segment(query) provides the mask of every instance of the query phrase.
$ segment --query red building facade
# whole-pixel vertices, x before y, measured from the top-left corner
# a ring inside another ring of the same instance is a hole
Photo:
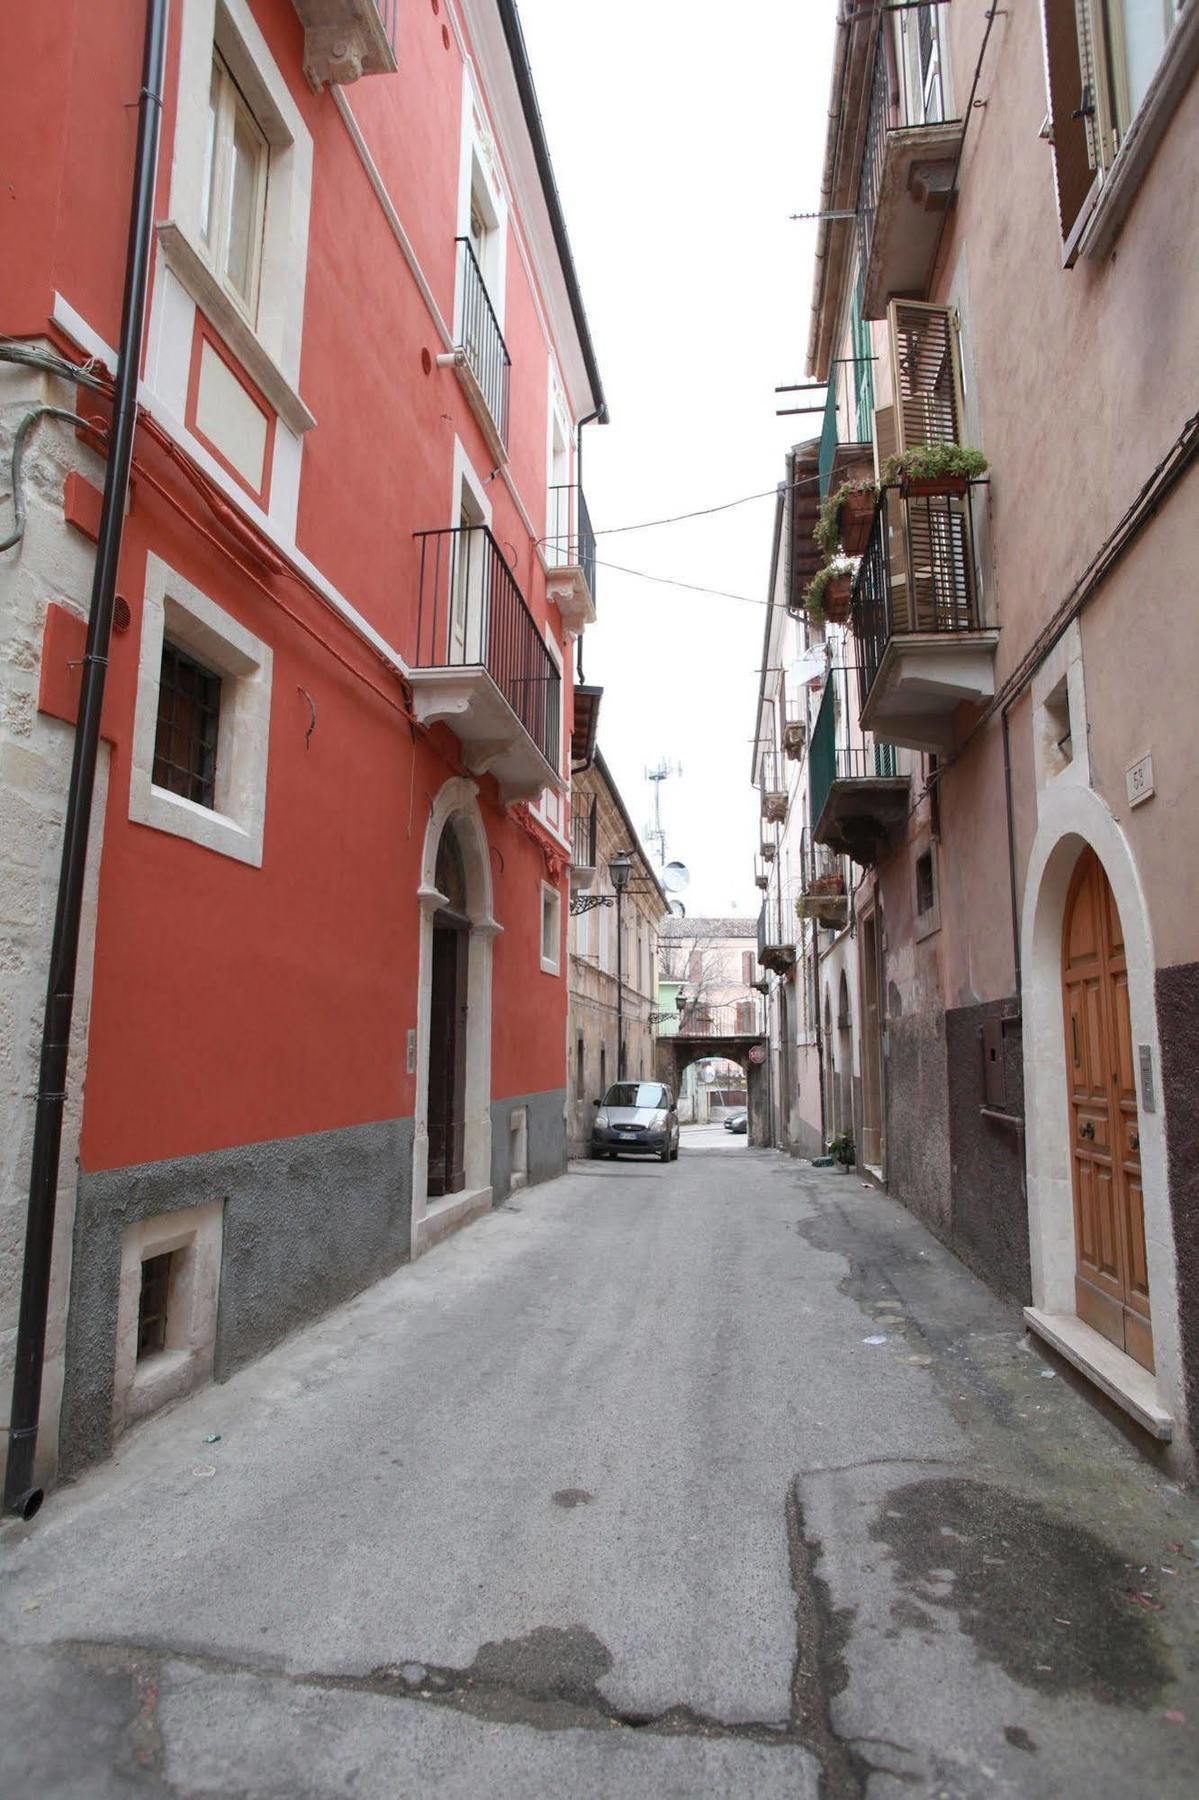
[[[579,483],[579,426],[605,409],[513,7],[489,0],[172,0],[134,463],[108,672],[58,1205],[40,1435],[41,1467],[70,1469],[106,1452],[122,1425],[255,1353],[506,1196],[514,1174],[539,1180],[564,1167],[565,932],[574,639],[592,617],[594,577]],[[0,559],[4,643],[3,788],[10,818],[0,871],[8,943],[0,1333],[11,1370],[41,1009],[103,467],[103,437],[120,315],[145,3],[61,4],[20,17],[1,110],[14,145],[2,330],[26,355],[0,366],[3,452],[27,414],[52,405],[97,421],[97,435],[41,412],[28,432],[20,479],[26,528]]]

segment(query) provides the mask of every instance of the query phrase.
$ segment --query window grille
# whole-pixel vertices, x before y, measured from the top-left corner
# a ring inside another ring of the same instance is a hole
[[[221,678],[189,657],[167,639],[163,645],[152,783],[210,809],[215,809],[215,794]]]
[[[165,1349],[172,1256],[170,1252],[149,1258],[142,1262],[138,1322],[137,1355],[138,1361]]]

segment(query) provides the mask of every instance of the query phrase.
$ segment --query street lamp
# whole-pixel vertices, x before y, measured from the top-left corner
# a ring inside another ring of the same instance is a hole
[[[627,851],[623,851],[608,860],[608,871],[616,895],[617,939],[617,1013],[618,1035],[617,1058],[617,1079],[622,1081],[625,1076],[625,1055],[623,1021],[623,951],[622,906],[623,894],[628,885],[632,871],[632,860]]]

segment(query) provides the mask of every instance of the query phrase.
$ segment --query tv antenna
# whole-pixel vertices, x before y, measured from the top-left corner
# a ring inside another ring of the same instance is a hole
[[[665,835],[661,812],[661,784],[673,776],[681,776],[683,772],[680,764],[663,759],[657,766],[645,769],[645,779],[654,784],[654,806],[652,823],[646,828],[645,835],[648,845],[657,844],[657,861],[660,867],[666,860]]]

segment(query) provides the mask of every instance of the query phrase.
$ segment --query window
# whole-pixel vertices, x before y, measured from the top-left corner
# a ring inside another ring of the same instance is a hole
[[[137,1334],[137,1361],[157,1353],[166,1347],[167,1320],[173,1252],[148,1257],[141,1265],[141,1274]]]
[[[752,985],[757,978],[756,959],[755,953],[751,951],[742,951],[742,980],[747,985]]]
[[[1044,22],[1049,91],[1049,135],[1053,146],[1060,226],[1067,266],[1076,259],[1082,234],[1097,205],[1100,191],[1137,114],[1147,99],[1175,27],[1182,24],[1186,0],[1044,0]],[[1140,134],[1146,163],[1157,142],[1149,132]],[[1192,31],[1199,30],[1194,7],[1189,21]],[[1181,94],[1185,82],[1175,84]]]
[[[558,890],[543,882],[541,889],[541,941],[540,958],[542,971],[557,975],[560,969],[561,896]]]
[[[601,1095],[607,1092],[607,1062],[606,1045],[601,1043],[600,1050],[600,1079],[599,1086]]]
[[[170,832],[254,866],[262,863],[269,739],[272,654],[269,647],[152,553],[147,558],[130,776],[129,817],[137,823]]]
[[[575,1091],[576,1099],[583,1099],[586,1091],[585,1070],[585,1042],[584,1037],[580,1035],[577,1039],[576,1050],[576,1072]]]
[[[904,87],[904,103],[902,107],[902,123],[908,125],[929,125],[940,123],[945,116],[938,6],[930,2],[900,14]]]
[[[916,883],[916,910],[918,914],[925,914],[931,910],[935,897],[932,853],[930,849],[917,859],[915,875]]]
[[[253,326],[256,322],[266,208],[269,161],[269,145],[220,53],[213,57],[208,103],[205,158],[200,225],[202,238],[217,276]]]
[[[163,644],[152,782],[207,808],[214,808],[221,685],[220,678],[166,639]]]

